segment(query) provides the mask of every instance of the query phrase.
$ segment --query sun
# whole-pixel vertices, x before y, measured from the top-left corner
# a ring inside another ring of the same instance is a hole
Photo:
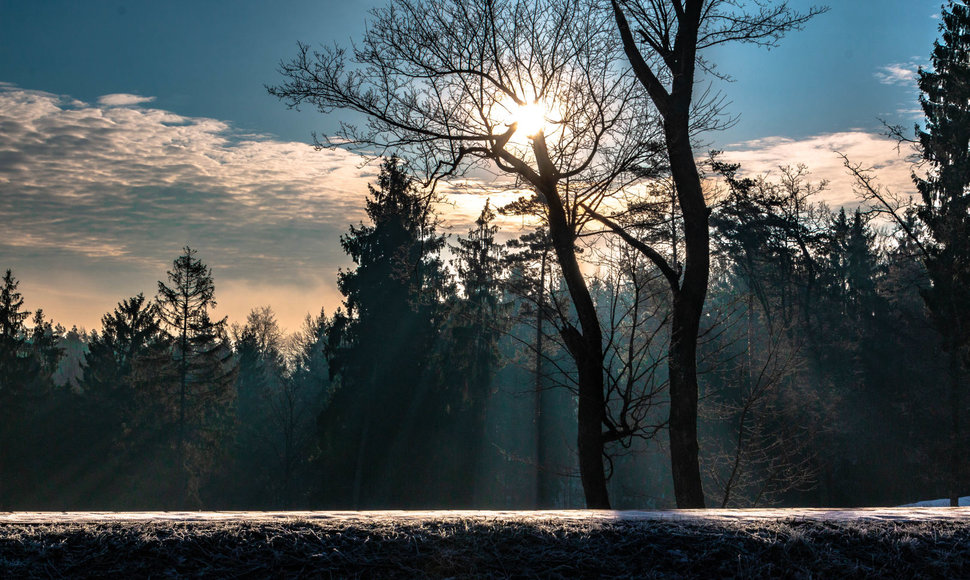
[[[547,122],[546,115],[546,110],[544,106],[537,102],[517,106],[512,110],[512,114],[508,124],[516,124],[516,133],[522,135],[529,137],[535,137],[544,131]]]

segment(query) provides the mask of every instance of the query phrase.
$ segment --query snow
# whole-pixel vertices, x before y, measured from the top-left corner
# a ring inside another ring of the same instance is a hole
[[[791,508],[780,509],[627,511],[592,510],[508,511],[454,510],[402,511],[295,511],[265,512],[243,511],[105,512],[0,512],[0,524],[35,523],[127,522],[142,521],[195,522],[230,522],[234,521],[263,522],[291,520],[331,522],[412,522],[462,520],[535,522],[564,521],[598,523],[670,520],[708,522],[754,522],[766,520],[839,521],[861,520],[880,521],[920,521],[959,520],[970,521],[970,507],[945,507],[938,503],[946,500],[933,500],[904,507],[841,509]],[[965,499],[970,506],[970,496],[961,499],[961,506]]]
[[[904,505],[899,507],[949,507],[950,503],[949,499],[936,499],[934,500],[926,500]],[[960,497],[958,502],[959,506],[970,506],[970,496],[963,496],[965,497]]]

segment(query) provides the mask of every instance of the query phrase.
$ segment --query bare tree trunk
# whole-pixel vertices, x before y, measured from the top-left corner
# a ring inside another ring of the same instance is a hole
[[[954,343],[950,349],[950,385],[949,391],[951,419],[950,463],[948,489],[950,506],[955,507],[959,506],[961,462],[965,459],[961,456],[960,443],[961,439],[960,402],[960,369],[959,350]]]
[[[698,390],[696,368],[696,339],[699,317],[699,308],[679,294],[675,299],[672,321],[672,336],[669,351],[670,399],[669,432],[672,474],[677,507],[683,509],[704,508],[705,504],[699,468],[699,448],[697,434],[697,414]]]
[[[288,413],[287,425],[284,428],[284,437],[283,466],[284,470],[283,477],[282,504],[285,509],[292,509],[291,487],[292,488],[294,452],[293,447],[293,431],[294,429],[292,407]]]
[[[547,461],[547,454],[544,429],[545,418],[543,411],[544,396],[543,381],[543,355],[544,351],[543,318],[543,309],[545,298],[545,280],[547,252],[543,250],[541,257],[539,283],[536,306],[536,323],[534,380],[535,402],[534,416],[535,430],[535,461],[536,465],[535,482],[535,507],[540,509],[552,507],[547,497],[548,490]]]
[[[709,271],[709,215],[689,140],[687,107],[674,120],[668,119],[664,127],[672,172],[684,221],[684,235],[685,263],[681,286],[674,294],[670,345],[669,349],[670,399],[669,433],[673,481],[677,506],[681,508],[703,508],[705,504],[699,468],[699,448],[697,436],[697,412],[698,390],[696,361],[697,337],[708,285]]]
[[[13,509],[13,504],[10,494],[11,487],[8,478],[10,469],[8,469],[9,457],[8,447],[11,441],[9,419],[5,419],[0,427],[0,510],[9,511]]]
[[[355,463],[354,477],[352,487],[352,502],[353,509],[357,510],[361,508],[361,496],[363,484],[364,471],[367,449],[369,441],[369,431],[371,415],[368,412],[364,420],[363,428],[358,446],[358,451]]]
[[[176,484],[177,488],[176,495],[179,508],[185,508],[188,502],[188,478],[186,470],[184,449],[186,436],[185,432],[187,391],[187,353],[188,345],[187,328],[184,328],[181,342],[180,383],[179,411],[176,458],[177,477]]]
[[[549,186],[541,190],[548,201],[550,235],[562,273],[579,319],[581,331],[570,325],[562,330],[563,339],[577,365],[578,377],[578,448],[581,479],[588,509],[609,509],[610,505],[603,462],[604,441],[602,431],[605,415],[605,396],[604,391],[602,333],[593,301],[577,260],[575,249],[575,235],[568,225],[563,205],[555,186]]]

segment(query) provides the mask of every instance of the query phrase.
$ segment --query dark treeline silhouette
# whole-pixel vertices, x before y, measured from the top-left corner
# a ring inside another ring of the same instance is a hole
[[[528,147],[505,148],[517,129],[484,115],[455,118],[456,105],[398,95],[387,71],[421,70],[412,77],[449,83],[445,92],[424,85],[425,95],[478,98],[487,93],[437,67],[423,68],[420,60],[451,54],[415,52],[405,39],[437,38],[465,58],[463,39],[478,27],[428,36],[425,24],[445,25],[468,14],[397,0],[402,12],[382,11],[360,58],[373,58],[374,92],[361,75],[342,83],[343,52],[302,53],[283,69],[292,83],[272,90],[294,104],[349,108],[373,117],[369,130],[350,135],[356,145],[397,145],[429,180],[456,174],[467,156],[487,161],[531,186],[533,195],[494,210],[487,201],[472,230],[452,244],[438,230],[434,192],[417,187],[404,161],[386,158],[365,206],[368,222],[351,227],[340,243],[355,265],[337,276],[344,305],[330,316],[308,317],[300,331],[284,337],[269,307],[254,308],[242,326],[211,318],[216,286],[208,268],[188,246],[176,259],[153,297],[125,297],[91,334],[49,322],[41,310],[26,312],[14,273],[7,269],[0,288],[0,509],[543,507],[804,506],[891,505],[970,492],[962,450],[967,448],[968,274],[968,69],[970,9],[956,0],[946,4],[930,70],[918,75],[926,124],[912,141],[924,160],[915,180],[920,197],[905,205],[877,186],[872,172],[845,160],[865,200],[859,209],[834,211],[817,200],[823,189],[800,164],[752,178],[714,153],[705,165],[692,161],[688,104],[696,50],[721,39],[771,43],[815,13],[797,16],[785,4],[757,3],[765,19],[731,11],[736,4],[687,2],[687,11],[630,10],[631,2],[614,2],[608,20],[620,28],[637,80],[616,84],[595,72],[614,57],[610,43],[576,51],[581,60],[553,66],[550,78],[571,99],[590,98],[600,112],[592,121],[577,113],[572,131],[530,134]],[[517,32],[472,54],[543,54],[560,32],[585,21],[567,40],[579,47],[595,36],[593,13],[553,3],[531,5],[538,33]],[[676,38],[672,92],[657,85],[628,28],[627,16],[661,35],[650,48],[662,52]],[[506,243],[496,241],[495,213],[532,216],[536,229]],[[664,120],[664,144],[648,107],[620,114],[643,84]],[[701,14],[714,15],[705,36],[698,37]],[[484,32],[499,33],[493,13]]]
[[[576,319],[547,237],[535,232],[503,244],[496,242],[495,212],[487,202],[472,230],[451,245],[437,230],[432,196],[413,185],[399,159],[387,159],[365,206],[369,223],[352,226],[340,242],[355,264],[338,275],[344,306],[331,316],[308,317],[300,331],[285,337],[269,307],[254,308],[243,325],[211,320],[216,287],[207,266],[186,246],[151,299],[141,295],[123,299],[94,332],[71,331],[24,310],[17,279],[7,270],[0,293],[0,388],[3,416],[0,499],[6,508],[45,509],[492,507],[583,507],[576,443],[578,378],[560,331]],[[951,474],[939,469],[951,448],[939,426],[949,419],[947,357],[921,293],[930,277],[910,236],[874,230],[866,213],[830,210],[811,198],[819,190],[803,168],[788,168],[776,177],[742,178],[739,167],[715,160],[709,166],[725,186],[712,207],[712,285],[699,340],[701,467],[708,504],[732,507],[772,504],[835,505],[895,504],[948,493]],[[657,435],[666,428],[671,304],[662,277],[644,256],[615,237],[586,248],[584,260],[596,267],[589,286],[604,332],[607,415],[604,443],[611,502],[618,507],[673,507],[674,501],[667,446]],[[655,243],[672,242],[654,229]],[[661,210],[642,206],[644,217]]]

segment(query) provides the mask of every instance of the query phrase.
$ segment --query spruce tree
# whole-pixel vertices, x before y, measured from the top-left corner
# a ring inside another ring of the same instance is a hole
[[[291,339],[292,367],[289,382],[294,398],[293,405],[294,411],[293,447],[296,460],[293,477],[293,487],[289,491],[291,502],[295,506],[311,497],[311,491],[319,490],[322,477],[320,472],[321,460],[316,435],[316,422],[330,388],[330,371],[326,353],[331,322],[322,309],[317,317],[307,315],[301,328]]]
[[[547,360],[549,348],[547,338],[547,332],[555,332],[555,324],[545,325],[548,319],[555,316],[548,289],[556,286],[551,280],[555,278],[551,240],[546,232],[541,229],[507,241],[503,262],[509,273],[503,284],[505,292],[511,297],[512,308],[521,311],[519,325],[528,329],[529,338],[521,337],[522,344],[530,345],[525,349],[531,359],[531,375],[534,400],[532,409],[534,472],[534,506],[539,509],[556,507],[552,461],[554,444],[551,435],[552,419],[571,415],[571,411],[551,414],[552,400],[549,376],[553,371]],[[514,336],[516,329],[513,325],[510,334]],[[504,214],[510,206],[505,206],[501,210]],[[525,307],[519,309],[516,303]]]
[[[104,469],[113,473],[113,477],[93,482],[88,494],[102,506],[124,509],[137,505],[149,506],[156,501],[162,491],[159,472],[152,461],[158,456],[156,434],[163,430],[165,413],[160,412],[160,393],[165,392],[174,382],[174,365],[171,359],[171,342],[161,329],[156,304],[140,293],[122,301],[101,319],[102,331],[91,336],[82,385],[83,396],[80,409],[89,434],[89,451],[100,457]]]
[[[290,387],[283,351],[283,337],[272,309],[268,306],[251,310],[244,326],[233,328],[233,333],[238,373],[236,384],[236,419],[238,427],[236,435],[235,464],[237,472],[230,483],[236,489],[237,500],[242,507],[255,508],[284,507],[291,477],[290,470],[292,451],[288,444],[292,438],[292,424],[288,419],[293,410],[286,405]]]
[[[329,366],[337,381],[321,420],[324,450],[328,458],[328,501],[344,507],[417,504],[434,495],[433,489],[441,482],[434,477],[435,426],[441,415],[438,368],[431,364],[442,316],[441,299],[449,291],[440,255],[445,238],[437,234],[431,198],[416,188],[399,160],[393,157],[383,162],[376,187],[371,187],[365,210],[372,224],[353,226],[340,242],[357,267],[339,273],[338,286],[344,297],[344,310],[336,313],[328,340]]]
[[[868,225],[860,210],[857,208],[854,214],[847,242],[847,285],[850,303],[856,312],[856,316],[863,320],[875,316],[876,289],[879,273],[878,257],[875,250],[875,234]]]
[[[947,484],[951,504],[956,505],[964,482],[962,417],[966,404],[963,400],[963,380],[967,345],[970,338],[970,204],[970,83],[970,10],[963,1],[950,0],[941,11],[941,38],[935,42],[931,57],[932,70],[919,70],[920,101],[925,117],[925,129],[917,127],[919,144],[926,169],[925,175],[914,178],[922,200],[918,214],[930,238],[925,263],[931,284],[922,294],[943,338],[949,357],[950,386],[949,390],[950,422],[950,463]]]
[[[2,279],[2,287],[0,287],[0,351],[4,356],[18,352],[23,342],[24,322],[29,316],[31,312],[22,310],[23,304],[23,297],[17,290],[19,283],[13,275],[11,270],[7,269]]]
[[[198,494],[203,473],[211,467],[220,435],[227,425],[229,405],[231,401],[235,370],[226,334],[226,318],[212,322],[208,310],[215,307],[214,284],[209,268],[196,257],[196,251],[186,246],[182,254],[174,260],[172,270],[168,271],[169,284],[159,281],[156,302],[162,325],[172,341],[172,356],[176,366],[177,386],[173,399],[175,430],[175,472],[172,500],[180,506],[202,502]]]
[[[111,312],[102,317],[102,332],[91,340],[88,363],[90,377],[85,380],[92,388],[103,389],[117,389],[129,386],[135,362],[146,353],[147,349],[158,342],[161,330],[157,312],[157,306],[151,302],[146,303],[146,297],[140,293],[135,296],[124,300]]]
[[[15,415],[24,411],[22,407],[23,399],[32,385],[40,379],[40,369],[36,358],[32,356],[28,339],[28,333],[24,323],[31,313],[23,309],[23,298],[18,289],[19,283],[8,268],[0,282],[0,339],[0,413]]]
[[[7,509],[11,508],[11,497],[15,487],[13,480],[15,470],[11,464],[16,454],[10,447],[19,443],[18,431],[26,411],[26,400],[33,380],[37,378],[39,369],[34,358],[30,356],[27,348],[24,323],[30,313],[23,309],[23,297],[17,290],[19,283],[11,272],[8,268],[0,281],[0,508]]]
[[[504,268],[502,247],[494,241],[498,227],[491,224],[496,216],[487,203],[476,222],[476,227],[470,231],[467,237],[458,239],[453,251],[456,257],[453,262],[464,292],[464,300],[459,302],[453,313],[454,324],[460,329],[455,339],[464,343],[465,357],[468,365],[464,398],[468,401],[476,400],[480,404],[492,374],[498,362],[496,345],[502,330],[500,323],[501,306],[500,301],[500,286]]]
[[[58,335],[51,321],[47,320],[42,309],[38,308],[32,318],[32,328],[30,334],[30,345],[33,355],[39,364],[42,375],[49,381],[57,370],[59,362],[64,351],[58,344]]]
[[[454,432],[448,439],[452,446],[454,481],[453,501],[456,505],[469,506],[474,504],[481,457],[484,452],[486,403],[489,397],[492,380],[499,365],[498,342],[508,326],[508,309],[501,303],[501,287],[504,268],[504,248],[494,240],[498,227],[492,224],[495,215],[487,201],[473,229],[452,248],[455,258],[452,262],[463,290],[463,296],[452,301],[449,318],[446,325],[442,364],[446,383],[452,387],[448,403]]]

